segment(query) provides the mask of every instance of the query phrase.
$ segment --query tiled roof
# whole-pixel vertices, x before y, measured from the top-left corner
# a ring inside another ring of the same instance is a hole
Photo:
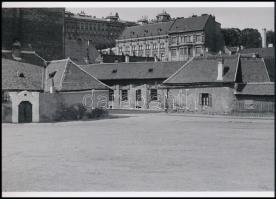
[[[149,24],[145,24],[136,26],[127,27],[120,36],[119,39],[126,39],[133,38],[144,37],[160,35],[167,35],[171,26],[172,25],[174,21],[171,21],[167,22],[162,22]]]
[[[46,60],[45,60],[41,57],[34,51],[21,51],[21,62],[32,64],[34,65],[45,66],[46,62]],[[2,50],[2,58],[7,59],[8,59],[12,60],[17,61],[13,58],[11,50]]]
[[[240,91],[235,92],[235,94],[246,95],[275,95],[275,84],[271,82],[267,82],[269,83],[248,83],[244,85],[243,86],[242,90]]]
[[[209,19],[210,15],[202,15],[204,16],[200,16],[185,18],[177,18],[171,27],[169,31],[170,33],[179,32],[183,32],[198,31],[203,30],[208,19]]]
[[[132,63],[134,62],[124,63],[111,63],[95,64],[80,66],[89,73],[92,74],[101,80],[110,80],[133,79],[165,79],[167,78],[176,71],[187,62],[184,61],[177,61],[173,62],[138,62]]]
[[[145,24],[136,26],[128,27],[124,30],[119,39],[125,39],[143,37],[162,35],[166,35],[170,33],[177,32],[183,32],[196,31],[203,30],[208,19],[209,19],[210,15],[202,15],[204,16],[200,16],[185,18],[178,18],[174,20],[168,22],[164,22]]]
[[[50,75],[54,73],[55,73],[54,77],[53,77],[55,89],[59,91],[75,91],[79,90],[100,89],[109,89],[109,87],[94,77],[93,75],[89,74],[85,71],[79,66],[69,59],[68,59],[63,60],[51,61],[47,68],[46,73],[47,80],[46,83],[46,91],[49,91],[51,84],[52,79],[48,76]]]
[[[42,77],[43,79],[43,67],[13,60],[2,58],[2,89],[11,90],[39,90],[43,91]]]
[[[199,83],[218,82],[217,79],[218,63],[219,59],[223,58],[224,60],[224,68],[225,68],[222,82],[234,82],[235,78],[235,75],[237,67],[238,59],[238,55],[225,55],[221,56],[213,56],[195,57],[170,77],[162,83],[167,84],[180,84]]]
[[[259,56],[264,58],[264,60],[270,79],[270,81],[275,81],[275,47],[271,47],[267,48],[256,48],[244,49],[239,52],[243,54],[247,54],[254,53],[259,55]]]
[[[266,69],[265,64],[262,58],[245,58],[241,57],[240,60],[241,71],[242,77],[242,81],[245,82],[269,82],[270,80],[268,73]]]
[[[275,57],[265,57],[264,60],[269,76],[270,77],[270,81],[274,81],[273,82],[275,81]]]
[[[244,49],[239,52],[242,54],[244,54],[255,53],[261,56],[262,57],[274,57],[275,55],[275,49],[274,47],[270,47],[268,48],[254,48]]]

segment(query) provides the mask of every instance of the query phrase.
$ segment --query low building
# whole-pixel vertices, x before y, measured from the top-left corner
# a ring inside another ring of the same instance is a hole
[[[77,106],[81,104],[88,109],[107,107],[108,90],[111,88],[101,82],[91,75],[86,72],[72,61],[70,59],[47,62],[47,65],[41,66],[28,63],[24,56],[20,56],[20,57],[1,52],[4,54],[5,58],[2,57],[2,122],[12,122],[16,123],[20,122],[37,122],[54,121],[58,118],[58,113],[62,107],[66,107]],[[26,53],[29,55],[32,53]]]
[[[97,78],[112,88],[109,93],[109,107],[117,109],[121,108],[130,109],[153,109],[164,110],[164,97],[163,90],[158,88],[162,83],[165,80],[187,62],[183,61],[176,61],[174,62],[132,62],[110,63],[106,63],[86,65],[82,66],[83,69]]]
[[[167,105],[169,109],[206,113],[211,113],[228,114],[234,112],[268,112],[266,111],[274,112],[274,83],[269,75],[263,58],[261,58],[237,54],[235,55],[231,55],[200,57],[196,57],[188,62],[179,70],[162,83],[165,85],[164,89],[167,90]]]

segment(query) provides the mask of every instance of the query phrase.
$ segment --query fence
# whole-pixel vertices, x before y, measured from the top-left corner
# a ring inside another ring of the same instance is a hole
[[[259,117],[265,116],[274,115],[275,109],[274,102],[266,102],[246,101],[238,101],[234,103],[234,108],[232,112],[229,114],[234,115],[239,115],[256,116],[261,116]]]

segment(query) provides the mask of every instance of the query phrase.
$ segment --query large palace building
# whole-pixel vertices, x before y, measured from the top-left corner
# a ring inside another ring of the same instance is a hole
[[[21,46],[21,49],[36,51],[38,54],[47,60],[58,59],[64,58],[64,8],[2,8],[2,49],[7,50],[11,50],[14,43],[16,43]]]
[[[71,57],[76,63],[92,63],[96,56],[96,50],[98,50],[115,47],[115,40],[119,38],[124,29],[129,26],[138,25],[134,22],[126,21],[120,19],[118,13],[115,13],[115,15],[110,14],[110,15],[104,18],[97,18],[94,16],[88,15],[83,12],[76,14],[72,13],[68,11],[65,11],[65,17],[64,21],[65,25],[65,57]]]
[[[156,57],[162,61],[177,61],[186,60],[192,57],[206,54],[206,52],[211,53],[216,53],[224,49],[224,40],[221,31],[221,24],[216,21],[214,16],[206,14],[199,16],[194,15],[188,18],[181,18],[171,19],[170,15],[164,11],[156,16],[156,20],[150,22],[145,18],[138,21],[142,24],[135,26],[127,27],[116,41],[116,54],[119,55],[126,54],[134,56]]]

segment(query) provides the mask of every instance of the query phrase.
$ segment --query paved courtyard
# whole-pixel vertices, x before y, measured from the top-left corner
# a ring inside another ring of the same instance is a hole
[[[238,119],[226,117],[200,117],[177,114],[153,113],[147,114],[124,114],[117,118],[92,121],[65,122],[61,123],[19,124],[2,124],[2,191],[274,191],[274,119]]]

